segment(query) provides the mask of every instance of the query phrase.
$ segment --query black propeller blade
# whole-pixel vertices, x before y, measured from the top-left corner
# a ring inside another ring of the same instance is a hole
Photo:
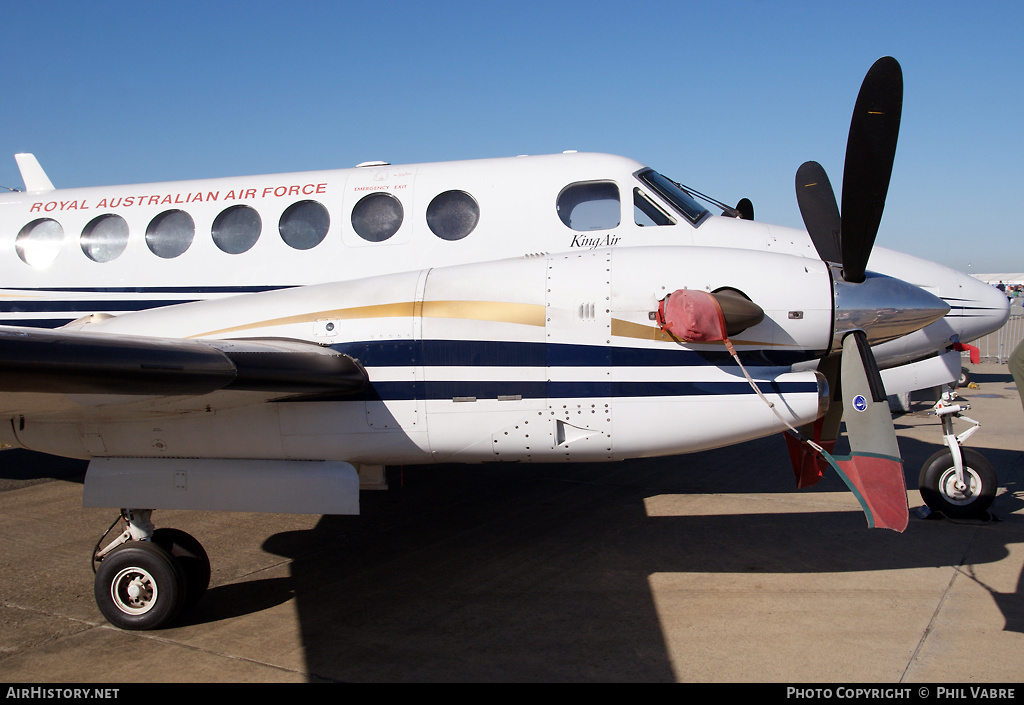
[[[891,176],[900,124],[903,98],[903,78],[899,63],[891,57],[885,57],[875,62],[864,79],[851,122],[845,162],[842,201],[842,247],[844,279],[855,284],[863,281],[867,262],[879,226]]]
[[[798,169],[796,183],[797,197],[804,223],[822,260],[841,263],[845,281],[855,283],[864,282],[866,266],[878,230],[891,176],[902,110],[903,80],[899,63],[891,57],[883,57],[872,66],[865,78],[859,93],[850,127],[844,171],[841,217],[837,207],[833,190],[824,169],[815,162],[807,162]]]
[[[796,189],[798,204],[808,232],[819,256],[825,262],[839,263],[843,260],[840,242],[841,220],[833,190],[825,170],[817,162],[809,161],[800,166],[796,175]]]

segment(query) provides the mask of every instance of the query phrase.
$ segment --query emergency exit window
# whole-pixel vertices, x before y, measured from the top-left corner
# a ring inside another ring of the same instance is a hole
[[[369,242],[383,242],[396,234],[404,221],[404,210],[400,201],[389,193],[381,192],[376,192],[362,198],[354,207],[351,214],[351,221],[353,228],[360,237]]]

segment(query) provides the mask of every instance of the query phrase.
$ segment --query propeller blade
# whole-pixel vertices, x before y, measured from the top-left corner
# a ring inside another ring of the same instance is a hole
[[[899,63],[893,57],[883,57],[876,62],[867,73],[858,96],[851,122],[844,169],[841,226],[842,262],[845,280],[854,283],[863,281],[866,267],[880,222],[892,172],[900,123],[903,98],[903,78]]]
[[[885,390],[866,333],[857,330],[844,337],[841,370],[843,392],[843,408],[852,453],[869,453],[885,455],[899,459],[900,454]]]
[[[800,431],[824,449],[825,453],[819,454],[787,433],[786,438],[799,489],[816,483],[830,464],[858,499],[872,528],[887,528],[902,532],[910,522],[903,465],[883,384],[865,334],[856,330],[844,338],[842,355],[823,358],[818,370],[829,380],[831,402],[826,416]],[[840,423],[844,416],[851,454],[844,456],[832,456]]]
[[[798,204],[804,223],[819,256],[825,262],[842,263],[842,254],[840,238],[841,220],[833,189],[824,168],[818,162],[810,161],[801,165],[796,174],[796,192]]]
[[[808,444],[786,435],[799,488],[814,484],[830,464],[854,493],[866,513],[869,526],[905,530],[909,517],[903,466],[885,391],[864,327],[869,323],[879,338],[879,301],[898,301],[902,306],[892,310],[902,315],[904,308],[914,309],[910,325],[916,325],[933,314],[918,315],[914,305],[920,303],[903,282],[893,287],[886,280],[877,285],[866,284],[866,268],[879,226],[892,172],[902,108],[903,82],[900,64],[890,56],[877,60],[863,80],[851,123],[845,160],[841,215],[825,170],[817,162],[807,162],[798,169],[796,177],[797,198],[804,223],[821,260],[841,264],[843,281],[835,281],[836,301],[832,317],[836,334],[854,328],[843,338],[841,355],[824,358],[818,366],[829,385],[833,402],[825,416],[800,432],[824,450],[816,457]],[[851,454],[841,457],[831,456],[840,421],[845,419]],[[881,292],[885,296],[863,303],[840,303],[839,294],[856,301]],[[928,301],[922,308],[941,310]]]
[[[741,219],[750,220],[754,220],[754,212],[752,202],[746,198],[742,198],[737,204],[736,209]]]
[[[887,528],[902,532],[908,524],[909,515],[903,466],[887,399],[878,369],[865,334],[856,330],[844,338],[841,368],[843,410],[850,447],[850,455],[835,458],[839,474],[854,493],[865,512],[870,527]]]

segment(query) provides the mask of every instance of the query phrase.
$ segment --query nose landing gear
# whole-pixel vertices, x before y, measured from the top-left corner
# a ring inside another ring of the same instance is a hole
[[[954,519],[983,517],[994,498],[998,483],[996,474],[990,463],[976,450],[961,448],[963,442],[979,429],[980,423],[962,414],[971,407],[967,402],[956,402],[956,391],[945,391],[932,409],[942,424],[944,442],[948,448],[936,452],[924,464],[919,475],[919,492],[929,509]],[[952,418],[959,418],[974,424],[958,436],[953,432]]]
[[[119,518],[101,538],[93,555],[93,565],[95,573],[94,594],[99,609],[111,624],[125,630],[151,630],[166,626],[184,610],[192,607],[208,587],[211,573],[208,556],[198,541],[185,532],[175,529],[154,529],[150,520],[151,510],[123,509]],[[100,549],[104,539],[119,522],[124,527],[119,536]]]

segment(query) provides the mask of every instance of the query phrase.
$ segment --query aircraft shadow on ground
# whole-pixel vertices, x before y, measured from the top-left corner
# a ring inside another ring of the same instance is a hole
[[[699,496],[741,493],[797,493],[781,438],[771,438],[709,452],[608,464],[432,466],[405,469],[402,490],[364,493],[359,517],[324,516],[312,530],[276,534],[265,541],[264,550],[291,559],[291,575],[212,587],[183,622],[201,624],[259,612],[295,598],[308,669],[314,680],[673,681],[675,677],[649,578],[656,573],[836,574],[961,564],[968,539],[971,566],[998,561],[1008,556],[1007,537],[1022,534],[946,521],[913,519],[906,534],[869,529],[851,494],[848,511],[809,513],[701,514]],[[1004,492],[991,509],[1010,528],[1024,520],[1014,513],[1024,501],[1024,461],[1020,452],[978,447],[997,469]],[[80,481],[84,462],[46,458],[23,451],[5,451],[0,478],[22,480],[53,476]],[[988,591],[1005,618],[1005,631],[1024,632],[1024,573],[1013,592],[1001,592],[985,584],[967,567],[965,574]],[[689,515],[650,517],[643,500],[663,493],[697,497]],[[941,446],[935,444],[900,438],[909,489],[915,490],[920,464]],[[846,492],[843,482],[831,473],[809,492]]]
[[[840,512],[648,517],[643,498],[666,493],[795,492],[785,452],[770,439],[746,444],[752,467],[730,472],[738,454],[728,449],[675,458],[573,466],[444,466],[406,469],[404,490],[364,494],[362,517],[324,517],[313,530],[272,535],[263,545],[266,551],[292,559],[291,589],[296,597],[308,667],[314,677],[330,680],[675,680],[649,580],[654,573],[841,573],[960,565],[972,526],[914,518],[906,534],[869,529],[851,494],[850,511]],[[1004,462],[1017,465],[1003,482],[1010,490],[993,505],[994,513],[1019,524],[1022,518],[1009,515],[1022,504],[1020,453],[981,449],[999,469]],[[984,530],[971,543],[970,563],[978,565],[1007,557],[1006,533]],[[1024,631],[1024,576],[1013,593],[990,592],[1006,618],[1006,630]],[[937,446],[901,438],[909,488],[916,489],[917,467]],[[840,479],[827,476],[817,491],[845,490]]]
[[[18,448],[9,448],[0,452],[0,480],[9,480],[23,482],[50,479],[58,479],[83,483],[88,461],[42,454]]]

